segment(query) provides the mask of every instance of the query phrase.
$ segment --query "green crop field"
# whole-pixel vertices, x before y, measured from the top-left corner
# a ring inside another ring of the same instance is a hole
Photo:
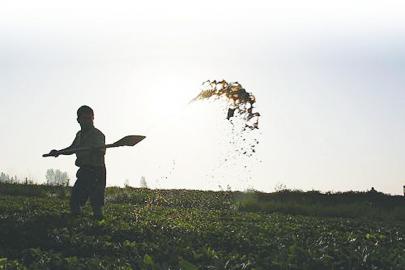
[[[404,198],[400,196],[390,196],[379,193],[355,193],[323,194],[318,192],[282,191],[268,194],[255,192],[246,193],[173,190],[155,190],[128,188],[108,188],[106,197],[105,218],[99,222],[91,217],[91,210],[88,206],[81,217],[71,217],[68,212],[69,188],[32,185],[0,184],[0,269],[224,269],[405,269],[405,211]]]

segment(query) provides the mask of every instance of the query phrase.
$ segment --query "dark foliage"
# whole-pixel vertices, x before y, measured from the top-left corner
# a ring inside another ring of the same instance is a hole
[[[266,204],[279,199],[289,205],[298,202],[308,195],[307,205],[322,201],[322,194],[295,192],[284,192],[272,194],[194,191],[186,190],[157,190],[126,188],[108,188],[105,219],[98,221],[91,219],[91,208],[86,208],[82,217],[71,217],[68,213],[68,196],[53,196],[60,191],[59,187],[28,185],[6,185],[0,184],[0,269],[218,269],[402,269],[405,264],[405,224],[400,220],[381,221],[374,219],[306,216],[299,214],[268,213],[262,209],[251,211],[243,208],[243,201],[252,200],[257,204]],[[335,204],[324,202],[329,208]],[[63,187],[67,195],[70,189]],[[361,198],[363,194],[351,198]]]

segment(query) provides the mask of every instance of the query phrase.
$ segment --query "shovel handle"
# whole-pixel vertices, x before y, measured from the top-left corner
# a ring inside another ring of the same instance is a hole
[[[75,148],[63,151],[58,151],[58,155],[69,154],[73,154],[78,152],[95,150],[98,149],[106,148],[119,147],[119,145],[111,144],[106,144],[108,145],[104,145],[95,147],[83,147]],[[48,153],[47,154],[43,154],[42,157],[48,157],[55,156],[55,155]]]
[[[146,138],[145,136],[141,135],[129,135],[115,142],[116,143],[109,144],[93,147],[82,147],[69,149],[62,151],[57,151],[58,155],[65,154],[71,154],[76,153],[82,151],[88,151],[98,149],[103,149],[115,147],[126,146],[133,146],[141,141]],[[43,154],[42,157],[46,157],[55,156],[54,154],[48,153],[47,154]]]

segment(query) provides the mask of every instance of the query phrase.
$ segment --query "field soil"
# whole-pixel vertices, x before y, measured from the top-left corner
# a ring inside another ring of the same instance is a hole
[[[405,269],[405,211],[404,198],[400,196],[390,196],[376,192],[321,193],[316,191],[307,192],[286,190],[273,193],[223,191],[219,192],[183,190],[156,190],[112,187],[107,189],[104,220],[95,220],[88,205],[81,216],[73,217],[68,213],[70,187],[56,187],[37,185],[0,184],[0,269],[182,269],[186,270],[201,269]]]

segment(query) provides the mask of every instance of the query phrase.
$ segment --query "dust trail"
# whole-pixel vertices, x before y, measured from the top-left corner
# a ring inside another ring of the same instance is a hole
[[[239,155],[241,154],[248,157],[252,157],[256,151],[256,147],[259,143],[259,140],[252,138],[251,134],[255,129],[259,129],[259,122],[260,112],[254,112],[256,100],[255,96],[244,89],[240,83],[234,82],[229,83],[224,80],[217,82],[216,80],[212,81],[209,80],[203,83],[203,88],[199,95],[192,100],[191,102],[199,100],[203,100],[213,98],[217,99],[222,98],[226,100],[228,105],[226,119],[229,120],[232,125],[232,129],[230,133],[225,135],[229,140],[229,144],[234,145],[234,151]],[[226,162],[229,159],[225,159]]]
[[[208,175],[212,180],[217,179],[226,172],[233,172],[238,174],[237,178],[241,180],[246,184],[252,181],[252,167],[262,162],[256,155],[256,149],[259,144],[258,135],[260,113],[255,110],[256,99],[254,95],[243,88],[241,84],[237,82],[215,81],[209,81],[204,82],[201,92],[190,102],[201,100],[217,99],[224,100],[226,104],[223,117],[227,119],[231,124],[231,128],[226,130],[224,134],[224,138],[227,142],[229,146],[225,153],[222,161],[218,162],[217,167]],[[228,177],[232,176],[227,173]]]
[[[256,100],[255,96],[251,93],[247,92],[238,82],[233,82],[229,83],[224,80],[217,82],[216,80],[212,81],[209,80],[203,83],[203,88],[199,95],[192,100],[191,102],[198,100],[208,99],[212,97],[219,98],[225,98],[228,102],[228,106],[227,119],[230,120],[235,117],[235,113],[241,117],[245,122],[244,128],[255,129],[259,129],[259,121],[260,113],[253,111]]]
[[[256,99],[254,95],[244,89],[240,83],[236,82],[229,83],[224,80],[220,81],[207,81],[203,83],[199,93],[188,105],[203,101],[214,101],[220,109],[209,107],[210,112],[207,118],[203,117],[206,113],[198,110],[199,106],[190,106],[188,111],[182,110],[179,117],[170,118],[164,129],[160,126],[159,134],[161,149],[161,161],[148,179],[154,179],[156,188],[165,185],[179,177],[183,179],[195,177],[192,175],[188,176],[181,173],[197,166],[196,173],[208,180],[207,184],[217,187],[219,182],[223,187],[229,184],[239,189],[253,184],[255,167],[261,162],[258,158],[257,152],[260,134],[259,123],[260,113],[256,111]],[[206,126],[211,134],[204,134],[208,130],[202,129],[198,121],[202,121],[209,119]],[[214,149],[213,151],[206,151],[198,147],[202,143],[207,143],[207,148]],[[196,156],[192,156],[199,151],[210,154],[201,155],[201,161]],[[190,164],[188,155],[196,159],[196,163]],[[167,158],[162,156],[164,153],[162,149],[166,149]],[[212,142],[206,139],[213,138]],[[172,132],[176,130],[182,132]],[[184,164],[188,164],[186,169]]]

